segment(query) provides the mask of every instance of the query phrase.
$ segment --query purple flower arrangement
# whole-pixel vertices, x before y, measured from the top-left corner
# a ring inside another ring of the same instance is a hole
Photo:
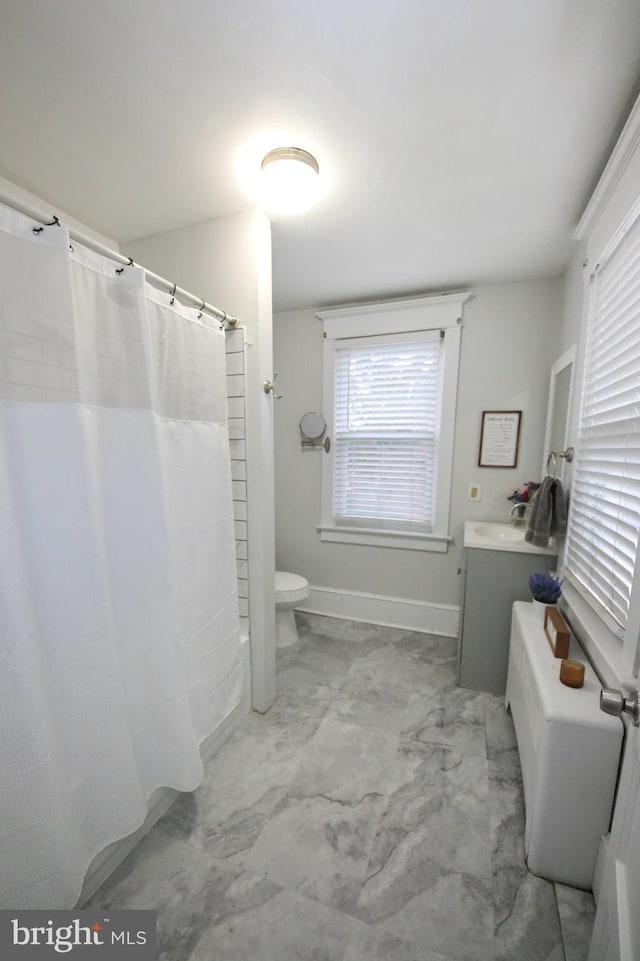
[[[528,581],[529,587],[534,598],[542,603],[549,604],[556,604],[562,593],[562,580],[550,573],[546,572],[537,572],[529,575]]]

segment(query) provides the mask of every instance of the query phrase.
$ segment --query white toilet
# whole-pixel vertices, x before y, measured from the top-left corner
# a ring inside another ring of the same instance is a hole
[[[276,633],[276,647],[284,647],[295,643],[299,639],[293,610],[309,596],[309,583],[303,576],[288,572],[276,571],[275,576]]]

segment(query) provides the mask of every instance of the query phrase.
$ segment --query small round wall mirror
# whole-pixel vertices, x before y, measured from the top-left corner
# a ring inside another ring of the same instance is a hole
[[[319,412],[311,411],[304,414],[301,419],[299,426],[300,431],[304,438],[308,440],[315,441],[319,440],[324,434],[326,430],[326,423],[322,415]]]

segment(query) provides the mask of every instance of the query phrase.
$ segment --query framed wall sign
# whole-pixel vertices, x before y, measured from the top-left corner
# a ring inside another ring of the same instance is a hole
[[[483,411],[478,465],[484,467],[515,468],[517,464],[521,411]]]

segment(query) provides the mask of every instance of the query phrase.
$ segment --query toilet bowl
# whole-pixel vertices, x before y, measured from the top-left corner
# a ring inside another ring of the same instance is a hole
[[[277,648],[291,645],[298,641],[298,634],[293,610],[309,596],[309,585],[307,580],[302,576],[289,572],[275,571],[276,641]]]

